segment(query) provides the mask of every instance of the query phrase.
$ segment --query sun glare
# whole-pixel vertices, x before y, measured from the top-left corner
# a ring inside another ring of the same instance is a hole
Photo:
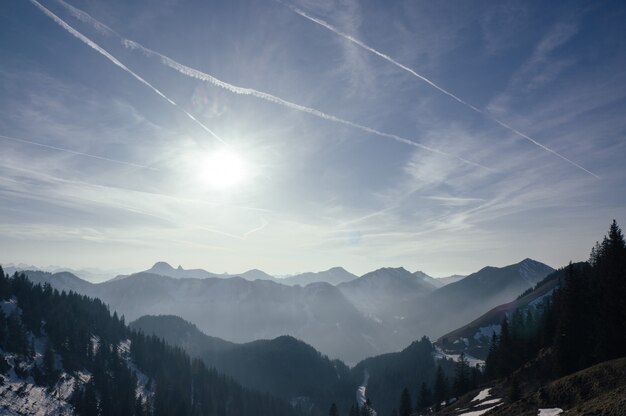
[[[199,168],[199,179],[209,188],[213,190],[222,190],[232,188],[240,184],[247,177],[247,169],[245,161],[239,154],[232,150],[228,149],[221,149],[213,152],[203,159]]]

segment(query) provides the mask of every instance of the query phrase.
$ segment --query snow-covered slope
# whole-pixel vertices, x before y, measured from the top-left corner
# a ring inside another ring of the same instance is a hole
[[[0,373],[0,414],[11,416],[69,416],[75,414],[71,400],[74,393],[77,389],[82,389],[91,380],[91,375],[87,370],[66,372],[59,354],[54,354],[54,365],[59,374],[58,380],[51,386],[38,385],[33,377],[36,368],[40,368],[44,359],[45,350],[49,341],[46,335],[44,323],[41,336],[36,336],[30,331],[25,332],[28,342],[34,349],[32,355],[24,355],[0,349],[0,360],[4,361],[0,367],[5,368]],[[135,366],[129,355],[130,341],[128,340],[120,344],[119,349],[127,365],[135,375],[138,381],[137,395],[145,400],[151,397],[154,392],[148,388],[148,377]],[[0,309],[7,320],[13,315],[22,316],[22,311],[17,305],[15,299],[0,302]],[[98,337],[93,337],[92,349],[98,349]]]

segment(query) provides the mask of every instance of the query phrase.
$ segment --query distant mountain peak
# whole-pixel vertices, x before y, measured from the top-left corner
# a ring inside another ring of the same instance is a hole
[[[388,272],[403,273],[410,273],[403,267],[384,267],[377,269],[370,273]]]
[[[163,261],[159,261],[154,264],[150,270],[174,270],[174,268],[168,263]]]

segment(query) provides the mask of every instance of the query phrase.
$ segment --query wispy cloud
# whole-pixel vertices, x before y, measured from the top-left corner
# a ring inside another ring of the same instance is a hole
[[[123,45],[128,48],[138,50],[148,56],[156,57],[165,65],[186,76],[206,82],[239,95],[247,95],[283,106],[290,109],[302,112],[330,121],[338,123],[381,137],[386,138],[444,156],[449,158],[453,158],[464,163],[483,169],[490,169],[485,166],[462,157],[434,148],[395,134],[385,132],[329,114],[313,108],[291,102],[271,94],[256,90],[251,88],[239,87],[221,80],[209,74],[182,64],[160,53],[146,47],[135,41],[122,37],[112,30],[108,29],[110,34],[120,37]],[[68,7],[74,15],[100,29],[108,27],[86,13],[62,1],[62,5]]]
[[[58,151],[80,156],[114,163],[137,168],[153,170],[157,171],[158,169],[152,167],[134,163],[106,157],[76,151],[51,145],[46,144],[23,139],[12,137],[0,134],[0,139],[16,142]]]
[[[108,52],[103,48],[93,41],[72,27],[59,17],[48,9],[35,0],[29,1],[38,8],[47,16],[64,29],[91,48],[107,58],[111,62],[131,75],[137,80],[148,87],[172,105],[181,111],[212,136],[223,144],[227,143],[208,127],[197,119],[195,116],[188,112],[150,83],[137,74]],[[97,25],[96,28],[101,31],[105,30],[105,25]]]
[[[275,0],[285,5],[299,15],[310,21],[315,23],[327,29],[369,52],[383,59],[408,73],[470,109],[484,116],[518,136],[525,139],[544,150],[552,154],[583,171],[599,179],[599,176],[554,150],[540,143],[531,137],[492,115],[487,111],[479,108],[471,104],[412,69],[383,53],[348,34],[340,30],[321,19],[311,16],[299,8],[287,4],[279,0]]]
[[[556,78],[562,72],[576,63],[575,59],[569,58],[556,58],[552,55],[571,40],[578,32],[579,28],[575,17],[568,17],[557,23],[546,33],[535,47],[530,57],[512,75],[505,92],[501,94],[488,105],[489,111],[499,114],[504,114],[510,111],[511,100],[515,96],[524,96]]]

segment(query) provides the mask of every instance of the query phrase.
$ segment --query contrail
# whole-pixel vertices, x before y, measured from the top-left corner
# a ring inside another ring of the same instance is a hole
[[[422,144],[401,136],[384,132],[328,114],[316,109],[308,107],[288,101],[274,95],[250,88],[240,87],[223,81],[209,74],[182,64],[160,53],[150,49],[132,40],[125,38],[87,13],[61,0],[56,0],[63,6],[75,17],[83,22],[88,23],[101,32],[117,36],[125,47],[143,52],[146,56],[158,58],[165,65],[186,76],[206,82],[239,95],[247,95],[295,110],[309,114],[319,118],[345,125],[377,136],[386,138],[447,157],[454,158],[466,164],[488,170],[492,169],[466,159]]]
[[[158,171],[158,169],[151,167],[139,164],[109,158],[76,151],[68,149],[50,145],[27,140],[21,139],[0,134],[0,138],[3,139],[27,144],[41,147],[64,152],[76,155],[87,157],[104,161],[111,162],[128,166],[151,170]]]
[[[527,140],[548,152],[558,157],[585,172],[599,179],[599,176],[573,161],[540,143],[506,123],[498,119],[488,112],[477,107],[467,102],[451,92],[441,87],[429,79],[421,75],[411,68],[406,66],[387,55],[379,51],[348,34],[341,31],[327,22],[318,18],[311,16],[302,10],[292,5],[287,4],[280,0],[274,0],[283,5],[302,17],[325,28],[390,63],[414,76],[444,94],[510,131],[516,135]]]
[[[38,8],[45,14],[64,29],[87,45],[107,58],[114,64],[128,73],[140,82],[150,88],[157,94],[188,116],[192,120],[221,143],[226,145],[226,142],[222,139],[214,132],[191,114],[185,110],[159,90],[147,81],[127,67],[120,61],[96,43],[72,27],[59,17],[36,0],[29,1]],[[96,29],[102,30],[104,26],[102,25]]]

